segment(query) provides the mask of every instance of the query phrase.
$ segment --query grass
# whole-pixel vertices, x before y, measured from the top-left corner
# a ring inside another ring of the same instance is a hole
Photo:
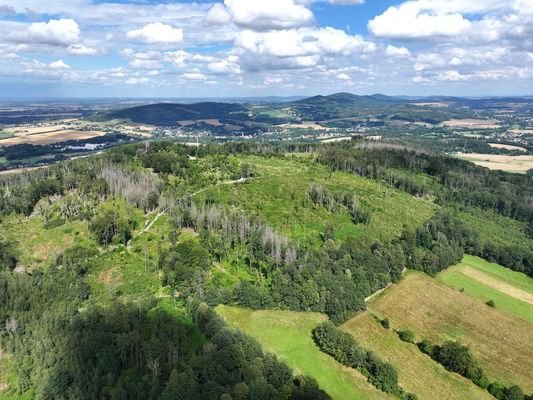
[[[298,374],[306,375],[316,379],[320,387],[336,400],[353,399],[391,399],[391,397],[378,390],[368,383],[365,377],[355,370],[344,367],[329,356],[321,352],[312,339],[311,330],[327,318],[323,314],[282,311],[257,311],[235,307],[217,306],[217,312],[225,318],[230,325],[257,339],[265,350],[275,354]]]
[[[33,390],[28,391],[23,394],[19,394],[17,391],[18,385],[17,366],[9,355],[0,351],[0,400],[28,400],[33,399],[35,394]]]
[[[489,393],[481,389],[469,381],[457,374],[448,372],[445,368],[424,354],[413,344],[402,342],[393,330],[394,326],[389,329],[384,329],[376,318],[369,311],[360,314],[341,326],[341,330],[348,332],[353,335],[362,346],[378,355],[384,360],[394,365],[398,371],[399,383],[404,390],[416,394],[419,400],[446,399],[450,400],[475,399],[492,399]]]
[[[250,164],[261,174],[258,178],[244,184],[219,186],[203,193],[199,198],[210,198],[218,202],[235,205],[245,210],[248,214],[261,216],[270,225],[293,240],[316,244],[321,243],[321,236],[327,223],[331,223],[335,228],[338,240],[345,240],[348,235],[365,236],[375,240],[387,241],[400,235],[404,224],[415,227],[434,215],[435,207],[431,202],[415,198],[405,193],[387,188],[382,184],[342,172],[331,173],[326,167],[305,159],[299,162],[297,158],[267,158],[248,156],[238,158],[241,162]],[[332,191],[353,192],[363,206],[372,210],[372,218],[369,225],[354,225],[347,211],[329,212],[323,207],[316,207],[309,204],[307,192],[312,183],[323,185]]]
[[[469,295],[455,290],[424,274],[410,271],[399,284],[395,285],[370,301],[367,308],[381,318],[388,317],[393,326],[403,329],[410,329],[415,333],[418,340],[428,339],[435,343],[441,343],[447,340],[457,340],[469,346],[489,377],[508,385],[518,384],[527,392],[531,392],[533,388],[531,373],[533,369],[533,333],[532,324],[500,310],[489,307],[481,301]]]
[[[520,295],[525,293],[533,294],[533,280],[524,274],[512,271],[497,264],[487,262],[479,258],[470,256],[465,256],[463,262],[455,266],[449,268],[438,275],[438,280],[455,289],[462,290],[467,294],[479,299],[485,303],[490,300],[495,301],[495,307],[508,313],[516,316],[533,324],[533,305],[520,298]],[[493,280],[501,283],[503,290],[489,285],[465,273],[473,268],[480,273],[480,277],[488,277],[489,282]],[[518,293],[513,296],[513,290]]]
[[[68,222],[61,226],[48,229],[44,227],[44,222],[42,217],[36,216],[28,218],[18,215],[10,215],[3,220],[0,224],[0,230],[4,236],[10,238],[16,242],[20,257],[19,260],[21,265],[32,268],[41,267],[45,267],[66,249],[75,243],[79,244],[90,241],[88,229],[88,225],[86,221],[78,221]]]

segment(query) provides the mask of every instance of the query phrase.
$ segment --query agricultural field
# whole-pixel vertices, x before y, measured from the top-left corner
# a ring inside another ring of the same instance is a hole
[[[0,140],[0,146],[11,146],[19,144],[46,145],[71,140],[84,140],[105,135],[104,131],[90,131],[68,130],[57,130],[45,132],[29,134],[16,136]]]
[[[476,119],[470,118],[472,119],[454,119],[445,121],[440,125],[453,128],[481,129],[496,129],[500,128],[499,121],[494,119]]]
[[[492,170],[499,170],[508,172],[523,173],[527,172],[529,169],[533,169],[533,155],[524,155],[514,156],[490,154],[468,153],[462,153],[457,155],[458,158],[472,162],[480,166],[488,168]]]
[[[527,149],[523,147],[519,146],[502,144],[492,143],[488,143],[489,146],[493,148],[509,150],[514,151],[518,151],[527,152]]]
[[[257,311],[235,307],[218,306],[216,310],[232,326],[257,339],[265,350],[274,353],[284,362],[297,373],[307,375],[316,379],[320,387],[332,396],[333,400],[363,399],[394,399],[380,391],[367,382],[365,377],[355,370],[344,367],[329,356],[321,352],[312,340],[311,331],[327,318],[324,314],[284,311]]]
[[[378,319],[373,316],[371,312],[367,311],[360,314],[343,324],[340,329],[353,335],[363,347],[374,352],[385,361],[395,366],[398,371],[399,383],[406,391],[414,393],[421,400],[446,399],[450,400],[475,399],[492,399],[491,395],[471,382],[457,374],[452,373],[423,353],[413,344],[401,341],[393,330],[394,326],[389,329],[383,328]]]
[[[355,175],[342,172],[331,173],[325,166],[312,163],[308,160],[269,158],[247,156],[238,158],[242,164],[248,164],[258,172],[259,176],[243,185],[221,186],[205,191],[200,197],[222,203],[235,205],[242,208],[250,214],[260,215],[273,227],[295,241],[309,241],[315,244],[322,243],[321,235],[326,224],[330,223],[335,226],[337,239],[344,240],[349,235],[360,236],[364,235],[370,239],[387,241],[400,235],[404,225],[416,227],[433,216],[436,206],[429,200],[416,198],[404,192],[388,188],[381,183],[365,179]],[[309,204],[307,192],[311,184],[323,185],[333,192],[354,192],[363,206],[371,210],[372,216],[369,225],[354,224],[347,211],[329,212],[323,207],[315,207]]]
[[[417,340],[427,339],[435,343],[441,343],[447,340],[456,340],[469,346],[490,379],[502,382],[507,385],[518,384],[527,392],[531,392],[533,388],[531,373],[533,369],[533,333],[532,324],[504,311],[490,307],[478,299],[447,286],[437,280],[419,272],[409,272],[400,283],[383,292],[368,303],[368,309],[380,318],[389,318],[392,326],[402,329],[410,329],[415,333]]]
[[[497,308],[533,324],[533,280],[522,273],[516,272],[494,263],[490,263],[482,259],[466,255],[462,263],[444,270],[437,276],[438,280],[449,286],[464,292],[485,302],[492,300]]]

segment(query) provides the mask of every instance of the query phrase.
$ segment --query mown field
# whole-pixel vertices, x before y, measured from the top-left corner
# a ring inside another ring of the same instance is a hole
[[[466,255],[462,263],[445,270],[438,275],[437,279],[447,285],[479,299],[484,302],[492,300],[497,308],[533,324],[533,280],[525,275],[511,270],[494,263],[490,263],[482,259]]]
[[[460,375],[449,372],[441,365],[419,351],[415,345],[401,341],[393,330],[394,326],[389,329],[383,328],[380,323],[369,311],[360,314],[342,325],[340,329],[353,335],[362,346],[378,355],[384,360],[395,366],[398,371],[399,383],[404,389],[417,395],[420,400],[446,399],[450,400],[475,399],[492,399],[491,395]]]
[[[482,154],[470,153],[472,154],[462,154],[458,155],[459,158],[470,161],[480,166],[488,168],[492,170],[498,170],[519,173],[526,173],[529,169],[533,169],[533,156],[528,155],[510,156],[506,155]]]
[[[226,204],[233,204],[245,210],[249,214],[261,216],[274,228],[296,241],[305,241],[316,244],[321,243],[321,236],[327,223],[333,224],[338,239],[343,240],[349,235],[362,236],[387,241],[400,235],[404,224],[416,228],[435,213],[435,206],[431,201],[416,198],[406,193],[388,188],[383,184],[362,178],[356,175],[340,172],[331,173],[326,167],[306,160],[299,161],[288,157],[284,159],[248,156],[239,158],[239,162],[249,164],[259,173],[259,177],[243,185],[221,186],[208,190],[198,197]],[[372,214],[370,225],[354,225],[348,211],[329,212],[323,207],[315,207],[309,203],[307,192],[311,184],[323,185],[333,192],[347,192],[356,194],[362,206],[371,210]]]
[[[489,377],[508,385],[518,384],[527,392],[533,391],[533,382],[530,377],[533,366],[533,333],[532,324],[504,311],[490,307],[478,299],[443,284],[437,280],[418,272],[410,272],[400,282],[373,299],[368,303],[368,309],[380,318],[389,318],[393,327],[401,329],[410,329],[415,333],[417,340],[428,339],[435,343],[441,343],[447,340],[456,340],[469,346]]]
[[[257,311],[235,307],[219,306],[215,310],[227,320],[230,325],[257,339],[265,350],[275,354],[297,373],[307,375],[316,379],[320,387],[336,400],[371,399],[389,399],[393,398],[378,390],[368,383],[365,377],[355,370],[346,368],[327,355],[321,352],[312,339],[311,333],[312,329],[328,318],[322,314],[284,311]]]

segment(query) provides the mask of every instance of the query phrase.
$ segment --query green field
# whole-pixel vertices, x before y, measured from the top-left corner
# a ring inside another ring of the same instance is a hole
[[[516,272],[493,263],[488,262],[479,258],[467,255],[462,262],[443,271],[438,275],[437,279],[447,285],[459,290],[463,290],[467,294],[486,302],[490,300],[494,301],[495,307],[527,321],[533,324],[533,304],[527,301],[528,293],[533,300],[533,280],[524,274]],[[477,270],[478,280],[475,276],[467,275],[468,271]],[[492,281],[500,283],[491,286]]]
[[[416,394],[419,400],[446,399],[450,400],[475,399],[492,399],[491,395],[457,374],[451,373],[442,366],[425,355],[413,344],[402,342],[392,328],[384,330],[379,321],[368,311],[358,315],[341,326],[341,330],[351,333],[362,346],[375,353],[384,360],[395,366],[398,372],[400,386],[407,391]]]
[[[427,339],[435,343],[442,343],[447,340],[456,340],[469,346],[490,379],[509,385],[518,384],[527,392],[531,392],[533,388],[531,373],[533,369],[533,327],[531,323],[498,309],[490,307],[478,299],[449,287],[435,279],[418,272],[409,272],[401,281],[374,298],[367,305],[369,310],[380,318],[389,318],[394,328],[411,330],[415,333],[417,340]]]
[[[349,235],[364,236],[374,240],[388,241],[400,235],[404,225],[416,227],[432,216],[435,210],[434,204],[430,201],[415,198],[406,193],[388,188],[384,185],[355,175],[342,172],[331,173],[325,166],[313,163],[308,160],[301,160],[288,158],[268,158],[248,156],[239,158],[240,162],[250,164],[258,171],[259,177],[245,184],[218,186],[202,193],[198,198],[210,198],[218,202],[235,205],[243,209],[249,214],[262,216],[269,225],[296,241],[307,241],[317,244],[321,243],[321,235],[327,222],[331,223],[335,228],[337,238],[343,240]],[[347,211],[329,212],[323,207],[316,207],[309,204],[307,191],[311,184],[318,184],[328,188],[332,192],[350,192],[357,196],[361,205],[373,211],[370,225],[355,225]]]
[[[257,339],[265,350],[275,354],[298,374],[307,375],[316,379],[320,387],[336,400],[371,399],[389,399],[393,398],[371,386],[358,371],[344,367],[329,356],[321,352],[319,348],[314,344],[311,334],[312,329],[328,318],[322,314],[284,311],[256,311],[235,307],[219,306],[215,310],[227,320],[230,325]]]

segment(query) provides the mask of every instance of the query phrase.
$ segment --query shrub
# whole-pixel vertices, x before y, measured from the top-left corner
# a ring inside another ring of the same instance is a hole
[[[384,327],[382,328],[389,329],[390,327],[390,322],[388,318],[384,318],[386,319],[381,320],[381,325]]]
[[[494,308],[495,306],[495,302],[492,300],[490,300],[485,303],[490,307]]]
[[[408,343],[414,343],[415,336],[413,332],[409,330],[399,330],[397,333],[400,339],[401,340]]]

